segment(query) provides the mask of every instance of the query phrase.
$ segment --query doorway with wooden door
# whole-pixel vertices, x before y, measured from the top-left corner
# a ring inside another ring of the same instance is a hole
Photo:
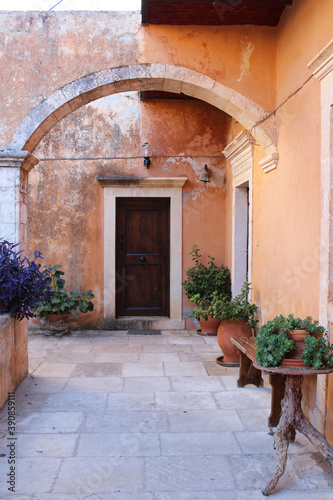
[[[116,198],[116,317],[129,316],[159,316],[168,317],[170,313],[170,198],[131,198]]]

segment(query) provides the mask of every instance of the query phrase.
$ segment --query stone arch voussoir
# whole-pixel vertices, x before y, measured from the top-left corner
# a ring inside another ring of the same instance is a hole
[[[274,116],[257,125],[255,125],[269,113],[252,101],[233,89],[229,88],[205,75],[184,67],[157,63],[155,64],[141,64],[111,68],[87,75],[63,86],[57,90],[35,107],[17,129],[9,149],[21,149],[32,152],[44,136],[63,118],[83,105],[105,96],[121,92],[149,90],[161,90],[189,95],[209,103],[229,114],[250,131],[257,141],[266,152],[265,162],[269,165],[278,159],[276,144],[276,125]]]

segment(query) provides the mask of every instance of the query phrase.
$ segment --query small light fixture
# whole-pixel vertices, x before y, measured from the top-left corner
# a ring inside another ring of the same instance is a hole
[[[207,182],[211,182],[210,179],[208,168],[207,164],[204,165],[204,170],[202,172],[200,177],[200,181],[204,182],[206,186]]]
[[[150,154],[150,148],[148,142],[145,142],[142,147],[144,148],[144,160],[143,162],[144,166],[148,169],[151,163]]]

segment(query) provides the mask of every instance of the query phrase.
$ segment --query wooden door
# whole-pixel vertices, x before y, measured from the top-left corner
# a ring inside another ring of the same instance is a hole
[[[170,267],[169,263],[170,257],[170,198],[117,198],[116,204],[116,316],[169,316],[170,278],[169,280]]]

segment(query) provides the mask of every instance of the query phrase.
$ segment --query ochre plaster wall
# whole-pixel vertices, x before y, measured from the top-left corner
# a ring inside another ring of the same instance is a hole
[[[275,101],[275,30],[263,27],[170,27],[166,26],[154,27],[141,26],[141,17],[140,13],[67,12],[49,13],[27,12],[0,12],[0,19],[2,76],[0,84],[0,94],[5,97],[0,104],[0,146],[9,145],[15,130],[35,106],[64,85],[86,75],[117,66],[141,63],[164,63],[180,65],[211,77],[249,98],[269,111],[273,106]]]
[[[185,175],[188,179],[183,189],[183,269],[192,264],[189,252],[193,244],[199,245],[205,260],[209,253],[214,254],[217,263],[225,263],[226,247],[226,221],[232,215],[226,214],[225,201],[226,192],[225,173],[225,159],[220,155],[227,142],[226,134],[229,118],[226,114],[207,104],[194,100],[181,101],[161,100],[141,102],[137,93],[129,93],[102,99],[71,114],[51,131],[40,144],[36,153],[41,160],[39,165],[30,173],[30,187],[28,204],[29,216],[29,242],[31,254],[35,249],[41,250],[48,264],[63,264],[67,288],[92,289],[96,296],[94,312],[80,317],[78,322],[87,325],[98,326],[103,315],[103,190],[95,178],[99,175],[122,176],[180,177]],[[116,156],[135,157],[143,154],[142,145],[147,140],[152,148],[152,163],[148,171],[144,166],[142,158],[120,159],[109,159]],[[205,163],[209,167],[212,182],[206,186],[198,180]],[[185,317],[191,303],[184,301]]]
[[[332,37],[331,20],[333,13],[333,3],[327,0],[319,3],[308,0],[302,1],[295,0],[292,8],[287,8],[277,29],[276,64],[276,106],[280,105],[293,92],[304,84],[303,88],[276,112],[279,159],[278,168],[265,175],[257,162],[264,157],[257,146],[255,152],[253,220],[253,274],[254,294],[261,309],[261,321],[265,322],[276,315],[293,313],[303,317],[310,315],[317,319],[319,314],[319,260],[320,238],[320,83],[314,78],[305,84],[311,73],[306,65]]]

